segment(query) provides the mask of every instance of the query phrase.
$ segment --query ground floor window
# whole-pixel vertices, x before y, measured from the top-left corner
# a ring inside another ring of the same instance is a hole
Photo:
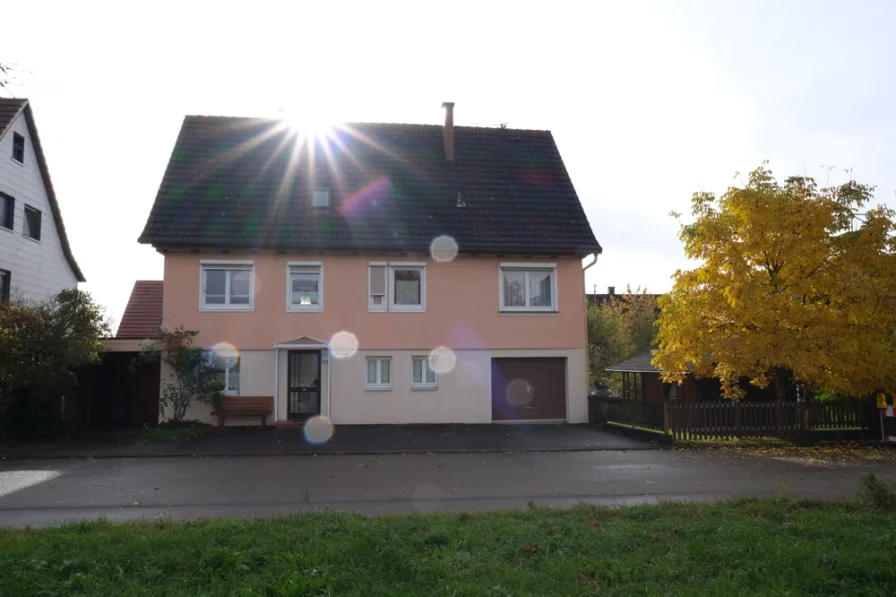
[[[391,388],[391,357],[368,357],[366,362],[367,364],[367,371],[366,388],[371,389],[382,390]]]
[[[434,362],[438,357],[434,356],[427,357],[425,356],[414,356],[412,360],[413,373],[412,384],[412,388],[435,388],[437,385],[436,378],[436,374],[432,367],[438,363]]]
[[[236,356],[217,356],[213,355],[210,362],[216,371],[218,381],[223,384],[224,389],[223,392],[226,395],[240,395],[240,357]]]
[[[0,303],[8,302],[10,298],[10,285],[11,275],[9,271],[4,270],[0,270]]]

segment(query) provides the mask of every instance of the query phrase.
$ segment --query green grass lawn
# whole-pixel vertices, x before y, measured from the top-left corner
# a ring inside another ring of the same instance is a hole
[[[669,503],[613,509],[582,506],[566,510],[541,509],[474,514],[369,517],[333,512],[255,521],[219,521],[183,524],[163,521],[138,524],[80,523],[46,530],[0,530],[0,595],[203,595],[404,596],[697,595],[807,595],[854,596],[891,595],[896,591],[896,514],[858,502],[796,501],[781,499],[744,499],[706,504]]]

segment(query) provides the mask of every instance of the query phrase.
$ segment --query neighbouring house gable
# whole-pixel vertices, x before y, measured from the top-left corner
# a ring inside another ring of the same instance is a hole
[[[312,143],[280,121],[245,118],[186,116],[140,242],[162,249],[269,249],[315,253],[362,252],[429,254],[432,240],[445,234],[454,238],[462,254],[564,255],[581,257],[600,250],[550,131],[454,126],[454,160],[446,159],[442,126],[407,124],[348,124],[337,128]]]
[[[29,300],[43,300],[67,288],[75,288],[84,278],[72,254],[36,130],[28,101],[17,99],[0,99],[0,193],[13,199],[12,228],[0,227],[0,270],[10,272],[11,297]],[[20,140],[25,143],[21,154],[14,148]]]

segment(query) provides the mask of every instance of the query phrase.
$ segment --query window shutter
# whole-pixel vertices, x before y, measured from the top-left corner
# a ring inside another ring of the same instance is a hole
[[[386,267],[378,265],[376,266],[370,266],[370,295],[385,295],[386,289]]]

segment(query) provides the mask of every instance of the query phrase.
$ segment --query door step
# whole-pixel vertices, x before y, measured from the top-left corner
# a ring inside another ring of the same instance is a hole
[[[306,421],[280,421],[274,424],[277,429],[300,429],[304,427]]]

